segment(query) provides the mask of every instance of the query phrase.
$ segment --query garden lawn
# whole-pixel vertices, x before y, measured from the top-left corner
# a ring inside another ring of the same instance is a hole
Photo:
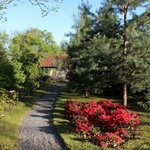
[[[0,150],[18,150],[18,136],[19,126],[21,121],[24,116],[31,108],[41,97],[46,91],[49,87],[50,86],[43,86],[40,90],[36,90],[33,94],[29,96],[25,96],[20,103],[20,101],[16,104],[18,105],[14,107],[13,110],[5,112],[3,117],[0,118]]]
[[[62,87],[62,88],[57,101],[55,107],[53,114],[53,122],[55,127],[57,131],[60,135],[66,144],[69,149],[74,150],[99,150],[103,150],[103,148],[101,148],[90,143],[76,134],[71,131],[71,126],[70,122],[65,118],[64,104],[65,106],[66,101],[71,99],[80,102],[87,102],[92,100],[97,101],[98,101],[101,99],[110,99],[114,101],[112,102],[119,102],[119,99],[115,98],[102,98],[94,96],[92,96],[89,98],[85,98],[76,93],[74,93],[68,92],[66,87]],[[138,128],[138,134],[137,134],[135,139],[134,140],[130,140],[121,147],[118,147],[114,149],[123,150],[149,150],[150,148],[150,123],[150,113],[145,112],[136,107],[135,103],[131,102],[133,103],[129,103],[130,108],[134,111],[136,110],[140,116],[141,123],[139,127]],[[110,150],[113,148],[105,148],[105,150]]]

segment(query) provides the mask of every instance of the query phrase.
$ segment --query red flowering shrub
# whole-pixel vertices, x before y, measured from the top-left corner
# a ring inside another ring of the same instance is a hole
[[[72,100],[68,100],[65,105],[64,108],[65,108],[66,116],[71,122],[73,124],[75,128],[75,132],[86,138],[91,142],[102,147],[115,147],[118,145],[122,144],[127,140],[131,138],[134,138],[136,132],[136,128],[140,123],[140,121],[139,117],[136,112],[132,112],[130,111],[122,105],[113,103],[112,102],[111,100],[101,100],[97,102],[91,101],[87,103],[82,103],[76,102]]]

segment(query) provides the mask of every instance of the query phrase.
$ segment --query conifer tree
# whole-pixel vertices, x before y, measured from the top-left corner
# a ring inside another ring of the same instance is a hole
[[[91,54],[90,58],[92,62],[91,64],[92,64],[90,68],[91,72],[93,72],[94,76],[94,82],[97,87],[96,83],[98,83],[98,88],[105,87],[109,86],[113,84],[117,84],[118,82],[116,81],[118,74],[117,72],[119,71],[120,65],[117,64],[122,60],[120,59],[116,59],[116,55],[118,57],[119,54],[117,50],[116,50],[120,45],[119,35],[115,31],[118,30],[120,23],[117,19],[118,19],[117,13],[110,3],[103,3],[103,6],[98,9],[96,13],[96,14],[93,15],[95,19],[93,24],[94,32],[95,35],[91,43],[88,48],[91,53]]]
[[[117,43],[119,41],[115,40],[115,41],[110,38],[114,37],[112,38],[118,38],[118,36],[114,29],[112,29],[115,28],[117,29],[119,22],[117,22],[117,18],[113,8],[108,4],[106,4],[101,8],[97,11],[97,15],[91,12],[90,11],[89,6],[84,9],[79,9],[82,10],[81,16],[82,20],[81,19],[82,24],[79,24],[78,29],[75,35],[74,35],[76,38],[72,44],[69,48],[69,54],[71,58],[71,62],[72,68],[70,68],[69,73],[72,71],[77,74],[75,77],[69,74],[70,78],[72,77],[73,82],[74,81],[79,81],[77,86],[82,85],[84,85],[84,89],[86,88],[85,87],[91,91],[88,92],[96,93],[100,93],[101,91],[101,87],[103,86],[105,87],[109,85],[115,81],[111,79],[116,79],[116,77],[114,78],[110,77],[110,75],[114,74],[114,76],[117,74],[112,66],[113,64],[115,67],[118,62],[116,61],[112,62],[112,58],[116,52],[116,51],[112,53],[112,41]],[[75,46],[75,43],[77,43],[77,41],[80,41],[78,45],[79,46]],[[88,20],[90,18],[89,22],[85,21],[87,16],[88,16]],[[78,79],[74,80],[77,75],[80,80]],[[75,53],[77,58],[76,60],[74,57]],[[78,71],[74,71],[76,70],[73,68],[78,68]],[[109,29],[110,24],[112,27],[114,27]],[[81,7],[85,8],[85,4]],[[82,14],[86,14],[86,18],[84,15]],[[84,84],[80,81],[84,81]],[[85,10],[86,10],[87,13],[85,13]],[[89,27],[89,23],[90,21],[90,25]],[[86,38],[89,37],[91,38]],[[85,38],[86,40],[83,39]],[[74,66],[73,64],[74,61]],[[81,72],[82,69],[82,74]]]
[[[143,72],[144,74],[148,71],[143,71],[147,68],[149,71],[149,45],[149,38],[148,40],[149,34],[147,29],[148,24],[150,21],[149,16],[148,16],[150,8],[147,2],[149,1],[145,0],[134,0],[130,1],[114,0],[109,0],[108,2],[113,6],[118,13],[120,24],[119,28],[116,31],[122,40],[122,51],[123,55],[122,56],[123,60],[122,65],[122,74],[120,74],[120,81],[123,85],[123,105],[127,107],[127,92],[128,86],[138,84],[138,85],[140,89],[144,89],[146,87],[141,88],[141,83],[143,82],[141,77],[142,77]],[[141,14],[137,14],[137,11],[136,11],[138,7],[144,7],[144,5],[148,5],[147,9]],[[144,42],[143,38],[144,38],[146,43],[148,43],[145,47]],[[141,82],[136,82],[138,81],[135,79],[137,79]],[[142,57],[142,54],[146,56]],[[144,58],[146,57],[147,59]]]
[[[90,11],[90,7],[88,3],[86,4],[83,2],[81,6],[78,7],[79,11],[79,15],[73,27],[75,29],[76,33],[74,34],[70,33],[71,40],[68,49],[68,53],[70,58],[69,71],[68,75],[71,82],[73,82],[75,81],[78,88],[79,89],[84,91],[81,91],[85,94],[85,98],[89,96],[90,89],[93,82],[92,81],[92,77],[89,71],[90,65],[89,56],[90,58],[90,51],[88,51],[88,47],[93,37],[94,36],[92,31],[93,23],[92,16],[91,18]]]
[[[100,86],[107,86],[113,84],[121,84],[123,87],[123,105],[127,107],[127,96],[128,98],[127,90],[130,89],[133,91],[149,90],[150,84],[149,80],[150,68],[150,53],[149,47],[150,41],[149,25],[150,17],[149,4],[147,0],[135,0],[131,1],[111,0],[107,0],[101,8],[97,11],[97,15],[93,14],[91,15],[96,17],[95,18],[93,25],[91,24],[90,28],[87,28],[86,33],[80,25],[76,33],[72,38],[72,39],[69,51],[69,55],[73,58],[71,62],[72,67],[72,71],[78,78],[74,78],[72,75],[72,80],[77,79],[81,83],[79,77],[83,79],[92,85],[92,84]],[[143,13],[137,15],[137,7],[143,8]],[[84,37],[91,37],[89,42],[83,42]],[[85,80],[86,75],[90,75],[90,80]],[[77,55],[80,58],[84,58],[83,53],[87,59],[77,59]],[[87,22],[83,26],[88,27]],[[89,68],[86,73],[85,68]],[[85,73],[82,77],[81,74],[84,72]],[[82,36],[85,32],[86,36]],[[82,49],[86,47],[86,49]]]
[[[150,42],[149,37],[150,36],[149,31],[149,20],[150,22],[149,15],[149,7],[146,8],[142,14],[137,14],[137,8],[140,7],[149,6],[146,0],[144,1],[133,1],[127,2],[129,1],[113,0],[107,0],[104,4],[105,7],[100,8],[98,14],[98,19],[95,24],[95,28],[98,32],[99,36],[99,45],[102,40],[104,35],[106,39],[103,47],[94,47],[101,53],[99,59],[102,60],[102,55],[107,58],[101,62],[105,67],[107,71],[105,75],[108,79],[104,78],[110,85],[112,84],[111,79],[114,83],[118,83],[123,85],[123,105],[127,107],[127,90],[130,89],[133,91],[149,90],[149,74],[150,74],[149,70],[150,66],[149,59],[149,46]],[[116,15],[110,17],[111,13]],[[95,42],[91,47],[96,44]],[[111,61],[111,68],[110,64]]]
[[[144,12],[140,14],[137,14],[137,8],[142,7],[149,6],[146,0],[132,1],[111,0],[107,0],[103,7],[99,9],[98,14],[95,21],[95,29],[99,35],[98,39],[96,41],[91,47],[91,48],[99,42],[99,45],[105,39],[104,45],[94,48],[98,50],[97,52],[99,59],[105,70],[98,71],[102,72],[106,75],[103,76],[103,81],[107,81],[107,85],[112,84],[113,81],[116,85],[118,83],[123,85],[123,105],[127,107],[127,90],[130,89],[133,91],[149,90],[149,78],[148,74],[150,74],[149,69],[150,68],[149,61],[149,43],[150,45],[149,36],[149,11],[150,7],[145,8]],[[106,58],[102,60],[103,56]]]

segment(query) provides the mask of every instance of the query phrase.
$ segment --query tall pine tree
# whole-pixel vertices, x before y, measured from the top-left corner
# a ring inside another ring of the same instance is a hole
[[[147,5],[148,0],[134,0],[130,1],[114,0],[109,0],[108,2],[113,6],[118,13],[120,23],[121,23],[118,30],[116,31],[122,40],[122,56],[123,60],[122,67],[122,74],[120,74],[120,81],[123,85],[123,105],[127,107],[127,95],[128,97],[127,90],[129,85],[129,87],[132,85],[138,84],[139,89],[144,89],[146,85],[142,85],[143,82],[141,77],[142,77],[143,72],[145,74],[149,68],[149,48],[148,48],[149,42],[149,37],[148,39],[149,34],[147,29],[148,24],[150,20],[149,19],[148,13],[150,9],[150,7],[146,7],[148,8],[141,14],[137,14],[137,10],[140,6],[140,8],[144,7],[144,5]],[[145,46],[143,38],[144,38],[146,43],[148,43],[148,45]]]
[[[92,14],[92,17],[95,16],[95,20],[93,23],[93,17],[91,20],[90,29],[87,22],[85,23],[83,28],[83,24],[79,24],[77,31],[71,38],[71,42],[69,46],[69,53],[71,60],[70,71],[79,78],[74,78],[75,76],[71,76],[72,80],[77,79],[79,84],[82,85],[82,79],[91,85],[98,86],[98,87],[112,85],[113,83],[118,84],[122,84],[123,88],[123,105],[127,107],[127,96],[128,98],[127,90],[130,89],[134,91],[149,90],[149,76],[150,72],[149,59],[149,43],[150,45],[149,36],[149,23],[150,19],[149,10],[149,6],[146,0],[131,1],[129,2],[118,0],[107,0],[102,7],[98,10],[96,15]],[[137,14],[137,8],[143,8],[143,14]],[[90,37],[85,39],[84,41],[84,37]],[[90,80],[86,80],[88,76]],[[88,87],[85,83],[84,86]],[[148,6],[146,10],[145,6]],[[88,68],[88,70],[85,69]]]
[[[86,5],[83,1],[82,4],[82,5],[78,7],[79,12],[78,16],[79,15],[77,19],[75,17],[75,23],[73,27],[74,28],[76,33],[73,34],[73,33],[70,34],[71,40],[68,48],[68,52],[70,59],[69,67],[69,71],[68,75],[70,82],[75,82],[77,88],[85,94],[85,97],[88,97],[90,92],[91,87],[93,83],[92,81],[93,77],[90,72],[89,70],[90,66],[90,53],[91,53],[88,48],[94,36],[93,33],[93,22],[92,17],[90,14],[90,7],[88,3]]]

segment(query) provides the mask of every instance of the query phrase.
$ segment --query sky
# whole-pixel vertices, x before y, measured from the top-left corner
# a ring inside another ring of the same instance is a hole
[[[13,7],[14,6],[9,6],[9,7],[6,11],[5,9],[6,14],[5,17],[7,17],[7,21],[3,22],[1,20],[0,25],[0,31],[5,31],[9,34],[14,32],[15,31],[24,31],[27,29],[32,28],[36,28],[40,30],[47,30],[47,31],[52,33],[54,41],[59,45],[63,40],[69,40],[65,35],[65,34],[70,33],[72,25],[74,24],[73,18],[73,14],[77,15],[78,11],[78,5],[81,4],[81,0],[63,0],[63,2],[59,4],[59,10],[56,12],[50,12],[47,16],[43,17],[42,16],[40,8],[38,6],[34,6],[29,3],[29,0],[25,0],[24,4],[20,2],[17,6]],[[92,5],[92,9],[91,9],[94,13],[101,5],[102,0],[88,0],[90,5]],[[54,0],[51,0],[50,6],[51,5],[53,5]],[[86,0],[82,0],[85,1],[86,3]]]
[[[78,11],[78,5],[81,4],[81,0],[63,0],[63,2],[59,4],[59,10],[56,12],[50,12],[47,16],[43,17],[42,16],[40,8],[37,6],[32,6],[31,3],[27,2],[27,1],[23,3],[18,3],[18,5],[14,7],[13,6],[9,6],[9,7],[6,11],[5,9],[6,14],[5,16],[8,20],[4,22],[0,22],[0,31],[4,30],[5,31],[9,34],[14,32],[15,31],[24,31],[27,29],[32,28],[36,28],[40,30],[47,30],[47,31],[52,33],[54,41],[59,45],[63,40],[70,40],[64,35],[71,31],[71,28],[74,22],[73,21],[73,14],[77,15]],[[93,11],[100,6],[101,2],[101,0],[89,0],[89,3],[93,5],[92,6]],[[51,5],[54,3],[48,3]]]

